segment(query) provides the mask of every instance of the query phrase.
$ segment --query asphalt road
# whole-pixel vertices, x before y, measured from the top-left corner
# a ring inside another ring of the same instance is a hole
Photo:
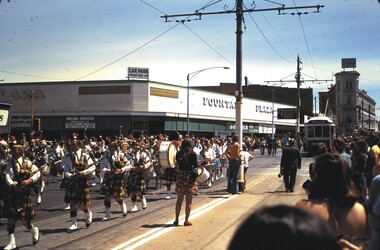
[[[183,226],[184,218],[184,203],[182,208],[179,227],[171,226],[174,219],[175,198],[174,187],[172,193],[172,199],[164,200],[167,194],[165,185],[155,189],[149,188],[147,196],[148,207],[144,210],[141,209],[141,202],[136,203],[140,210],[134,213],[128,213],[127,217],[123,218],[118,204],[112,200],[112,219],[106,223],[100,220],[106,215],[103,203],[103,196],[98,193],[99,185],[90,188],[91,200],[90,208],[93,213],[93,224],[87,229],[85,225],[85,217],[83,211],[78,211],[78,224],[79,230],[73,233],[67,233],[67,229],[71,226],[69,211],[63,209],[67,206],[63,201],[64,191],[59,188],[60,182],[48,184],[43,195],[42,203],[36,208],[37,218],[32,222],[40,228],[41,236],[39,243],[33,247],[31,233],[18,222],[15,234],[18,249],[166,249],[226,249],[230,240],[240,223],[252,212],[259,207],[276,204],[293,204],[306,196],[301,186],[308,177],[308,166],[313,158],[303,158],[302,167],[298,174],[295,193],[285,193],[282,179],[278,178],[281,150],[274,156],[260,155],[258,151],[253,152],[255,159],[250,162],[250,167],[247,173],[247,190],[239,195],[230,195],[226,190],[227,186],[225,170],[224,171],[225,178],[215,181],[211,187],[199,186],[198,195],[194,196],[191,216],[192,226],[188,227]],[[8,238],[5,219],[1,219],[0,230],[0,248],[8,244]],[[128,210],[133,206],[130,199],[126,197]],[[156,186],[153,179],[149,186]]]

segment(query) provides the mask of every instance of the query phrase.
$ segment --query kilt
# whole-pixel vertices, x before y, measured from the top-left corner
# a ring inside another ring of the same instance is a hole
[[[100,188],[99,192],[104,195],[108,194],[116,199],[119,199],[123,197],[124,193],[124,185],[126,174],[124,173],[117,175],[106,173],[106,174]]]
[[[143,173],[143,171],[139,170],[131,170],[130,174],[129,174],[126,188],[128,192],[128,193],[137,192],[141,192],[144,194],[146,190],[146,185]]]
[[[75,203],[79,205],[84,205],[89,206],[90,204],[90,197],[88,185],[86,177],[81,177],[75,180],[71,180],[67,179],[66,185],[66,189],[64,198],[64,202],[67,203],[71,203],[71,202]]]
[[[30,188],[26,187],[20,193],[13,189],[8,189],[9,191],[5,199],[5,204],[3,216],[5,218],[9,218],[17,220],[25,221],[29,221],[33,220],[36,216],[35,210],[34,210],[32,201],[31,192]]]
[[[176,192],[185,194],[192,193],[194,194],[197,190],[198,189],[197,184],[193,177],[192,176],[192,171],[177,170],[176,186],[175,189]]]

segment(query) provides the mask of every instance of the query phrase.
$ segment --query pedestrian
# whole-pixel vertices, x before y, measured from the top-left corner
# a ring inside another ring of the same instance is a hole
[[[343,138],[339,137],[338,137],[333,140],[333,150],[341,155],[345,161],[348,167],[351,168],[351,162],[350,157],[347,152],[346,145],[346,143]]]
[[[186,198],[185,211],[185,219],[184,226],[190,226],[193,224],[189,221],[192,205],[193,194],[197,191],[197,185],[195,180],[194,171],[197,171],[198,163],[196,153],[193,151],[191,141],[186,139],[182,141],[180,149],[176,155],[176,159],[178,166],[178,170],[177,174],[175,191],[177,192],[177,199],[175,209],[175,220],[172,225],[178,226],[178,222],[182,204],[185,197]]]
[[[371,148],[370,153],[370,155],[372,159],[371,165],[371,169],[368,171],[371,173],[370,178],[371,181],[371,179],[380,174],[380,137],[375,137],[374,140],[374,144]],[[370,181],[369,180],[369,185],[370,183]]]
[[[353,183],[351,177],[350,170],[342,157],[336,153],[325,153],[316,158],[314,167],[315,173],[310,185],[308,198],[299,201],[295,204],[316,214],[329,224],[330,227],[334,232],[337,238],[346,240],[356,245],[364,245],[368,239],[369,231],[366,212],[364,206],[358,202],[360,195]]]
[[[366,166],[368,157],[367,152],[367,145],[365,141],[363,140],[359,140],[355,142],[354,141],[354,145],[351,156],[352,171],[352,175],[353,181],[358,191],[360,192],[361,196],[360,200],[363,205],[366,203],[367,197],[367,192],[366,174],[365,176],[366,170]]]
[[[254,156],[248,152],[248,150],[246,144],[243,144],[242,147],[243,150],[240,153],[242,161],[242,163],[244,166],[244,180],[243,187],[239,190],[242,191],[246,190],[246,175],[249,165],[249,161],[253,160],[254,158]]]
[[[263,207],[258,209],[249,216],[238,228],[228,246],[228,250],[244,250],[255,249],[276,250],[281,249],[304,250],[341,250],[332,231],[325,222],[316,215],[303,209],[287,205],[274,205],[276,206]]]
[[[8,218],[7,229],[9,236],[9,244],[4,249],[8,250],[17,248],[15,237],[15,225],[17,220],[20,220],[25,227],[31,231],[33,245],[35,245],[39,242],[40,235],[38,227],[35,227],[31,222],[35,217],[36,215],[31,198],[31,191],[32,185],[38,181],[41,175],[41,173],[36,165],[32,164],[30,160],[24,157],[24,151],[22,145],[13,145],[11,148],[11,157],[6,166],[5,180],[8,187],[7,200],[4,215]]]
[[[368,248],[365,249],[370,250],[379,250],[380,248],[380,176],[378,175],[373,178],[372,183],[369,190],[369,198],[367,204],[368,221],[372,229],[371,236],[368,243]]]
[[[286,191],[289,192],[294,192],[294,188],[296,180],[297,169],[301,169],[301,161],[302,163],[301,155],[299,150],[295,145],[295,140],[290,138],[289,143],[289,147],[284,147],[282,151],[281,162],[280,164],[281,172],[282,173]]]
[[[240,167],[241,162],[240,153],[241,151],[239,143],[239,135],[234,134],[232,137],[231,143],[229,144],[227,148],[226,155],[228,157],[229,161],[229,168],[228,183],[227,187],[228,191],[229,192],[233,194],[238,194],[239,192],[238,179],[238,174]]]

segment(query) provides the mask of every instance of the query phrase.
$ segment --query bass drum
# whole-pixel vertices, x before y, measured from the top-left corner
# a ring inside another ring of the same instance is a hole
[[[158,159],[158,160],[160,164],[163,169],[170,168],[175,168],[176,166],[176,157],[177,149],[174,143],[169,141],[162,141],[159,146]]]

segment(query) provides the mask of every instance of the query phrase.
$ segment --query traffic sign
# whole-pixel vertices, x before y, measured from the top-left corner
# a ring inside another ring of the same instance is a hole
[[[277,111],[278,112],[277,117],[279,119],[297,119],[297,109],[295,108],[278,108]]]

